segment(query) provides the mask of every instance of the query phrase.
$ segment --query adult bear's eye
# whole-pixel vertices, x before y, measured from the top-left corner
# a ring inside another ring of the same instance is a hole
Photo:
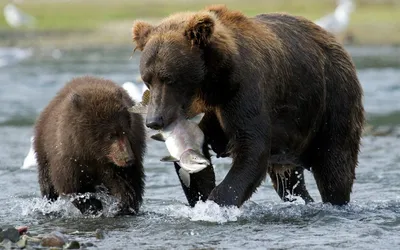
[[[167,76],[163,76],[159,78],[160,82],[162,82],[162,83],[167,85],[171,85],[173,82],[171,78]]]

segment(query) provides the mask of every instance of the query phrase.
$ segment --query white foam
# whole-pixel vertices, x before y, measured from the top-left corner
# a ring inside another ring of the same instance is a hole
[[[51,202],[45,198],[34,198],[30,199],[18,200],[16,205],[12,209],[13,211],[17,209],[21,211],[21,216],[30,216],[39,214],[44,215],[55,217],[69,218],[80,217],[97,217],[102,216],[109,217],[113,217],[117,214],[118,200],[111,196],[107,195],[103,193],[96,193],[95,196],[97,198],[102,202],[103,207],[103,211],[99,214],[87,216],[82,215],[80,211],[73,205],[71,201],[78,196],[69,196],[59,197],[55,202]],[[88,197],[89,194],[83,194],[79,197]]]
[[[205,202],[199,201],[193,208],[182,204],[176,205],[170,205],[163,208],[161,212],[166,215],[181,218],[187,218],[193,221],[204,221],[211,222],[224,223],[232,221],[237,221],[242,213],[241,209],[234,207],[221,207],[213,201],[207,201]]]
[[[18,204],[14,208],[14,209],[18,208],[21,209],[21,216],[29,216],[37,214],[45,215],[49,215],[56,214],[62,217],[79,217],[80,213],[78,209],[74,207],[74,205],[67,199],[59,199],[53,202],[49,202],[46,198],[34,198],[27,200],[23,200]]]

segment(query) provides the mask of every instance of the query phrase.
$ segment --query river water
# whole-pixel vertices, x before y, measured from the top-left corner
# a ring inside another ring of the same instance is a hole
[[[138,73],[138,52],[129,60],[132,47],[78,49],[67,51],[37,51],[29,58],[9,65],[3,62],[0,69],[0,225],[27,225],[32,233],[44,233],[56,230],[81,241],[95,243],[94,249],[175,249],[221,248],[250,249],[345,249],[399,249],[400,242],[400,49],[390,48],[348,48],[356,63],[359,77],[365,92],[365,106],[369,122],[380,129],[392,128],[391,132],[379,135],[368,135],[364,137],[351,202],[348,206],[340,208],[322,204],[315,182],[310,173],[305,174],[308,188],[316,203],[307,205],[301,203],[282,203],[273,189],[269,177],[247,203],[240,209],[220,208],[212,203],[200,203],[194,209],[188,206],[173,166],[159,162],[159,158],[167,154],[164,144],[149,140],[145,164],[147,178],[144,202],[140,215],[133,217],[113,217],[113,201],[106,198],[108,209],[102,217],[83,217],[68,201],[60,200],[50,205],[40,198],[36,169],[24,170],[20,168],[29,149],[33,123],[39,113],[66,81],[75,76],[89,74],[105,77],[122,84],[127,81],[134,81]],[[214,159],[214,164],[218,184],[229,169],[230,159]],[[96,229],[104,229],[106,239],[98,240],[92,235]]]

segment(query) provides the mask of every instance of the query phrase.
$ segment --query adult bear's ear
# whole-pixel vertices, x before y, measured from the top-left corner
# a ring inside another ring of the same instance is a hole
[[[196,45],[202,47],[206,46],[210,43],[215,27],[215,18],[209,13],[199,13],[190,18],[186,26],[185,35],[192,45]]]
[[[153,26],[150,24],[146,22],[140,21],[135,21],[133,24],[132,30],[132,34],[133,42],[137,43],[136,44],[136,46],[134,50],[139,49],[141,52],[148,40],[149,35],[153,29]]]

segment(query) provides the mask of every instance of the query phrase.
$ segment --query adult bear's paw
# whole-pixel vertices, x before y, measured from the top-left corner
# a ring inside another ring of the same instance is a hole
[[[233,206],[240,207],[241,205],[239,194],[234,188],[233,186],[229,185],[222,185],[220,184],[214,188],[208,198],[208,200],[212,200],[220,206]]]

